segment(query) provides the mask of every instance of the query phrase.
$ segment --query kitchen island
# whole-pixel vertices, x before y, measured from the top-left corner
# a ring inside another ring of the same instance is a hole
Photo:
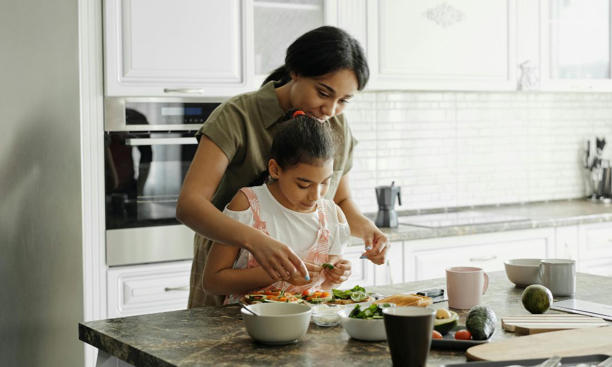
[[[79,339],[99,349],[98,366],[116,366],[118,360],[137,366],[274,365],[359,365],[368,366],[391,365],[387,342],[362,342],[350,338],[341,326],[327,328],[319,327],[312,323],[306,335],[296,344],[271,347],[255,343],[247,334],[241,319],[239,306],[209,307],[121,318],[79,323]],[[504,272],[490,273],[489,289],[483,299],[483,304],[492,307],[499,319],[492,341],[517,337],[512,333],[501,330],[501,317],[528,314],[520,304],[521,289],[515,287],[506,277]],[[579,273],[576,280],[576,298],[612,305],[612,278]],[[386,295],[445,286],[445,279],[434,279],[367,289]],[[428,360],[428,366],[466,362],[464,351],[441,350],[431,349]],[[464,324],[467,310],[460,313],[460,324]],[[446,302],[433,304],[435,308],[448,307]]]

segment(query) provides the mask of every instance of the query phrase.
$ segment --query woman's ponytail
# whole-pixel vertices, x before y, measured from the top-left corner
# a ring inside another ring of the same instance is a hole
[[[271,81],[277,81],[278,85],[276,86],[281,86],[287,83],[291,80],[291,77],[288,68],[284,65],[283,65],[274,70],[264,81],[262,84],[262,86]]]

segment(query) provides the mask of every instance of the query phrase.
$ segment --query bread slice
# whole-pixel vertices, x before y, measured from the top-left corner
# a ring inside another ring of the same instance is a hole
[[[394,295],[383,298],[373,302],[377,304],[386,303],[392,303],[398,306],[414,306],[425,307],[430,305],[433,303],[433,299],[430,297],[413,294],[397,294],[399,295]]]

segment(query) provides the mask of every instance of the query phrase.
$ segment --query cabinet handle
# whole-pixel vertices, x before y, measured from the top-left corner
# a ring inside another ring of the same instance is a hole
[[[495,255],[491,255],[493,256],[484,257],[480,257],[470,258],[469,260],[470,262],[487,261],[496,259],[498,257]]]
[[[204,93],[204,89],[200,88],[165,88],[163,89],[164,93],[174,93],[193,94],[202,94]]]
[[[165,287],[164,290],[165,292],[178,291],[189,291],[189,286],[180,286],[178,287]]]

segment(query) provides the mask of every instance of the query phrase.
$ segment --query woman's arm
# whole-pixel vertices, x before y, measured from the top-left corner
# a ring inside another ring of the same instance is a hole
[[[365,255],[374,263],[379,265],[384,263],[387,247],[381,250],[383,244],[388,243],[388,237],[375,226],[373,222],[363,215],[351,198],[349,185],[348,174],[345,174],[340,181],[333,201],[340,207],[345,215],[350,227],[352,235],[363,239],[366,247]]]
[[[296,269],[306,276],[308,272],[304,264],[294,252],[286,245],[267,236],[260,231],[232,219],[222,214],[211,202],[212,197],[229,164],[228,158],[218,146],[205,136],[202,136],[193,160],[185,178],[181,192],[178,199],[176,215],[177,219],[198,233],[217,242],[240,247],[250,251],[264,270],[274,280],[286,279],[296,272]]]

